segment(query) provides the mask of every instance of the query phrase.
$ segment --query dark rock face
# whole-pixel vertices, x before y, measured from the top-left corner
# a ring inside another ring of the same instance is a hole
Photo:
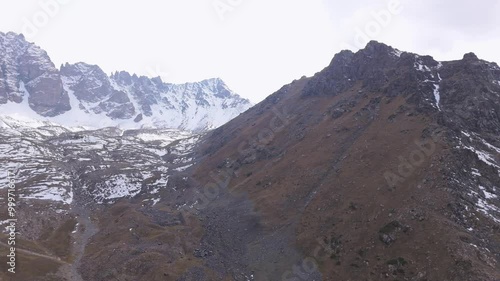
[[[19,103],[28,98],[30,108],[41,116],[52,117],[61,114],[71,109],[68,93],[64,90],[62,82],[57,70],[45,51],[42,50],[33,44],[26,42],[23,36],[12,33],[0,33],[0,104],[5,104],[9,102]]]
[[[360,83],[363,90],[371,92],[383,92],[387,95],[392,97],[399,96],[408,96],[421,91],[423,86],[419,82],[428,78],[433,79],[434,73],[439,63],[429,56],[420,56],[408,53],[404,53],[382,43],[372,41],[365,48],[356,53],[348,51],[343,51],[336,55],[329,66],[321,72],[312,77],[306,86],[303,96],[330,95],[336,95],[344,91],[353,87],[356,83]],[[415,67],[422,66],[422,68]]]
[[[304,90],[304,96],[323,95],[335,95],[353,86],[356,78],[356,73],[352,66],[352,63],[354,55],[351,51],[342,51],[334,57],[330,65],[324,70],[313,77]]]
[[[132,118],[136,114],[134,106],[125,92],[116,90],[112,85],[107,75],[97,65],[90,65],[83,63],[79,63],[72,65],[66,64],[61,69],[61,75],[68,81],[68,85],[76,97],[82,103],[98,105],[85,107],[89,110],[96,114],[105,113],[109,117],[116,119],[127,119]]]
[[[136,121],[136,123],[141,121],[143,118],[142,114],[140,114],[136,116],[134,120],[135,123]]]
[[[35,82],[26,84],[26,89],[31,93],[28,100],[31,108],[41,116],[52,117],[59,115],[72,109],[69,103],[69,98],[67,92],[63,88],[60,79],[56,78],[39,78],[39,80]]]
[[[393,68],[400,67],[399,63],[404,63],[404,60],[399,59],[400,54],[394,49],[384,44],[373,41],[368,44],[366,48],[356,53],[349,51],[343,51],[336,55],[328,67],[313,77],[304,90],[304,96],[325,95],[336,95],[352,87],[357,82],[362,82],[364,87],[371,91],[379,91],[389,81],[389,77],[396,74]]]
[[[498,101],[498,96],[500,92],[500,69],[497,64],[480,60],[473,54],[467,54],[463,60],[445,63],[441,72],[443,77],[442,88],[443,107],[445,111],[453,112],[455,114],[446,114],[443,118],[442,122],[450,126],[471,128],[473,131],[500,134],[500,104]]]

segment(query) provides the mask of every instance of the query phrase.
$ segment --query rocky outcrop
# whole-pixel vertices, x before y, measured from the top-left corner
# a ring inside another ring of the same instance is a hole
[[[99,66],[82,63],[78,63],[73,65],[67,64],[61,67],[61,74],[68,88],[79,101],[79,107],[87,113],[99,114],[103,113],[108,117],[115,119],[129,119],[135,116],[135,108],[126,92],[117,90],[112,86],[109,78]]]
[[[40,115],[46,117],[51,117],[62,114],[71,109],[68,93],[64,90],[62,81],[57,69],[51,61],[46,52],[42,50],[36,45],[26,42],[23,36],[12,33],[5,34],[0,32],[0,104],[5,104],[9,102],[20,103],[27,99],[31,109]]]

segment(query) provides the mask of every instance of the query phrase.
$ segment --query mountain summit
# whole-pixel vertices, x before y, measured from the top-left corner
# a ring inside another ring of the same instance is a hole
[[[201,157],[193,176],[206,187],[197,190],[192,196],[200,201],[193,206],[195,217],[200,218],[205,235],[194,243],[215,253],[203,258],[207,271],[221,267],[232,273],[240,271],[254,272],[255,280],[467,280],[496,281],[500,279],[500,143],[500,69],[496,63],[484,61],[471,53],[456,61],[440,62],[431,57],[401,51],[374,40],[359,52],[343,51],[336,55],[329,66],[312,77],[294,81],[238,117],[213,132],[202,144]],[[220,188],[217,198],[212,200],[213,184],[218,183],[216,174],[227,182],[227,188]],[[234,251],[222,251],[229,244]]]
[[[231,91],[221,79],[210,79],[199,82],[176,85],[164,82],[159,78],[140,77],[123,71],[109,76],[98,66],[84,63],[66,64],[58,70],[51,61],[47,53],[35,45],[26,41],[23,36],[10,32],[6,34],[0,32],[0,107],[3,114],[18,114],[51,121],[69,126],[88,126],[95,127],[118,126],[126,128],[148,127],[153,128],[175,128],[185,130],[205,130],[217,127],[225,123],[250,107],[250,102]]]

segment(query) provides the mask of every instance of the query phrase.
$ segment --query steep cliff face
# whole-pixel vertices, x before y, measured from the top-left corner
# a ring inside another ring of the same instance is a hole
[[[138,77],[127,72],[117,72],[109,77],[97,66],[83,63],[78,63],[73,65],[67,64],[62,67],[61,74],[65,85],[70,93],[75,96],[75,102],[79,110],[83,111],[81,115],[100,116],[101,122],[118,123],[122,124],[127,122],[144,127],[165,127],[199,131],[203,131],[220,126],[229,120],[250,107],[249,101],[240,97],[229,89],[221,79],[210,79],[199,82],[178,85],[165,83],[159,78]]]
[[[123,71],[109,76],[98,66],[81,63],[63,65],[60,70],[56,69],[47,54],[37,46],[26,41],[23,36],[12,33],[0,34],[0,105],[4,114],[13,114],[28,115],[33,118],[42,118],[68,126],[86,126],[95,127],[118,126],[126,128],[138,128],[142,127],[155,128],[175,128],[183,130],[203,131],[220,126],[250,107],[251,103],[230,90],[221,79],[210,79],[199,82],[178,85],[165,83],[159,78],[138,77]]]
[[[24,100],[27,100],[30,108],[38,114],[44,117],[51,117],[62,114],[70,110],[69,98],[67,93],[64,89],[59,73],[45,51],[36,46],[25,41],[23,36],[12,33],[5,34],[0,32],[0,104],[5,104],[9,102],[20,103]]]

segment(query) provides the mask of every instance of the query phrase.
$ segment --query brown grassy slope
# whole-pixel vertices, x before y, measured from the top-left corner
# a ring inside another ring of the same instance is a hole
[[[99,218],[99,232],[91,240],[86,249],[83,265],[79,268],[84,280],[176,280],[191,268],[203,268],[202,264],[193,257],[192,253],[201,237],[200,228],[195,220],[184,221],[176,215],[170,215],[176,213],[168,206],[159,207],[154,210],[142,207],[141,201],[134,201],[123,200],[114,205],[103,209],[98,212]],[[205,275],[210,276],[210,272],[206,271]]]
[[[430,141],[430,136],[439,132],[432,116],[420,113],[402,97],[390,99],[378,93],[366,92],[358,85],[336,96],[302,97],[300,92],[308,79],[300,79],[218,130],[208,138],[203,149],[206,155],[194,175],[199,182],[210,182],[209,173],[215,171],[228,159],[236,160],[237,176],[233,178],[229,186],[235,194],[247,194],[260,218],[261,237],[248,245],[247,259],[258,280],[281,280],[282,274],[306,257],[311,257],[319,263],[324,280],[410,280],[494,280],[499,277],[498,270],[477,257],[459,238],[463,231],[445,216],[446,208],[451,199],[440,176],[441,161],[450,149],[443,137],[436,136],[435,151],[424,159],[405,180],[392,189],[383,175],[387,171],[397,172],[401,157],[408,159],[418,147],[414,141]],[[291,119],[285,129],[275,134],[271,141],[256,148],[256,161],[238,152],[238,146],[257,137],[268,128],[273,115],[272,107],[287,110]],[[283,240],[289,240],[288,247],[297,249],[301,253],[299,257],[266,252],[265,237],[276,236]],[[321,243],[317,240],[328,243],[329,256],[315,255],[315,250]],[[380,240],[383,233],[389,234],[397,239],[388,245]],[[340,116],[333,110],[340,107],[348,109]],[[458,254],[469,250],[470,256]],[[225,205],[222,201],[211,203]]]
[[[62,281],[63,279],[59,278],[56,273],[64,262],[62,261],[58,261],[57,257],[46,258],[42,256],[37,256],[26,251],[31,251],[36,254],[43,255],[44,251],[40,248],[32,247],[25,247],[32,242],[21,239],[17,239],[16,266],[15,273],[13,274],[7,271],[9,267],[6,262],[7,260],[8,248],[4,245],[0,245],[0,253],[3,261],[0,266],[0,280],[11,281]],[[3,242],[8,240],[3,237],[2,235]]]

